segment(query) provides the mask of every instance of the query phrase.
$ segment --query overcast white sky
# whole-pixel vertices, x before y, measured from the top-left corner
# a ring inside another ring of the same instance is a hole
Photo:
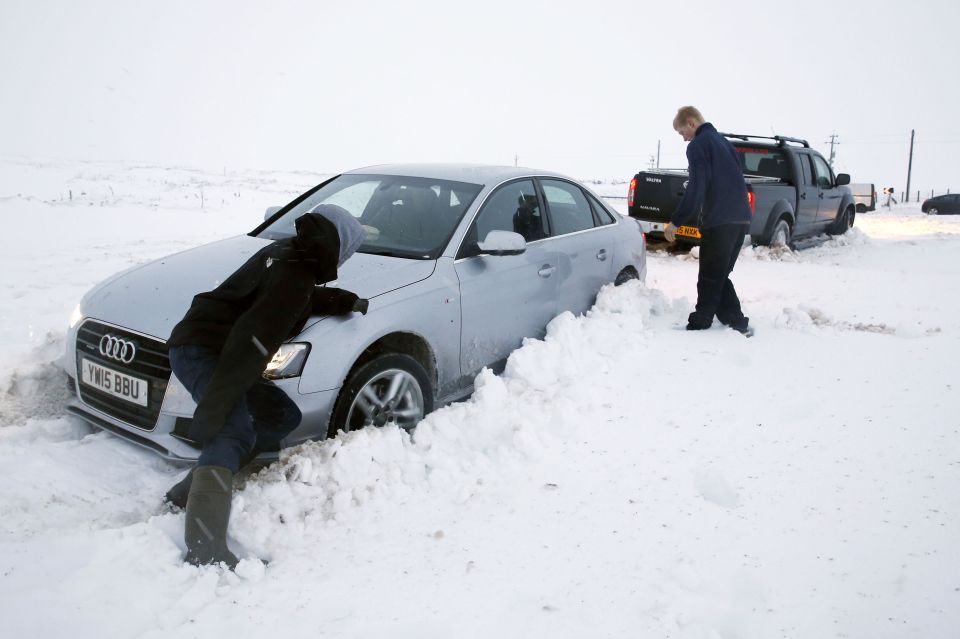
[[[684,145],[670,125],[677,106],[694,104],[723,131],[801,136],[827,155],[829,134],[838,133],[837,167],[859,181],[905,187],[910,129],[917,129],[912,189],[960,190],[960,124],[957,120],[960,4],[952,0],[819,2],[655,2],[586,1],[246,2],[0,0],[0,155],[35,158],[127,160],[212,168],[275,168],[333,172],[373,163],[411,161],[461,161],[512,164],[516,152],[522,165],[558,170],[582,178],[627,178],[646,165],[661,139],[661,166],[685,166]]]

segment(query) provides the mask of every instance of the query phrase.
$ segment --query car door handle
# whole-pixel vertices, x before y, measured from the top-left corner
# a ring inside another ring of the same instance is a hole
[[[819,198],[822,199],[824,198],[824,195],[821,191],[819,194]]]
[[[607,257],[607,253],[606,249],[602,249],[597,253],[596,258],[601,261],[605,261]]]
[[[542,277],[546,278],[552,275],[556,269],[553,265],[545,264],[539,269],[538,274]]]

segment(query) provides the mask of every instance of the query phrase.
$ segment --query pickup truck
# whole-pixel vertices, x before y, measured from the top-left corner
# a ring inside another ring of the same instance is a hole
[[[737,150],[745,176],[748,199],[753,217],[748,231],[753,245],[789,246],[794,240],[823,233],[842,234],[853,226],[856,213],[855,202],[849,189],[843,187],[850,183],[850,175],[835,174],[825,159],[804,140],[780,136],[767,137],[723,133]],[[648,234],[662,237],[662,233],[684,192],[688,177],[686,170],[658,169],[638,172],[630,183],[628,195],[628,211],[630,216],[638,219]],[[700,235],[698,222],[694,225],[679,227],[677,234],[678,240],[687,243],[698,243]]]

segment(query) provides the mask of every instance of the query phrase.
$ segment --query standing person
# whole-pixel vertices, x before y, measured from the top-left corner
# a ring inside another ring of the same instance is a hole
[[[699,212],[701,237],[697,288],[698,297],[695,309],[688,317],[687,330],[701,330],[710,328],[714,315],[724,324],[747,336],[752,335],[749,319],[743,315],[738,297],[729,276],[734,267],[751,221],[751,214],[740,159],[733,146],[691,105],[679,108],[673,123],[674,129],[689,143],[686,151],[689,167],[689,181],[685,192],[663,234],[669,242],[674,242],[677,228],[690,220]]]
[[[171,368],[198,404],[188,434],[203,446],[195,469],[166,496],[171,502],[186,493],[185,536],[188,563],[200,565],[222,562],[233,569],[239,561],[226,544],[234,474],[260,451],[277,444],[299,424],[301,413],[283,391],[263,381],[262,372],[283,341],[300,332],[310,315],[366,312],[368,303],[351,292],[316,286],[337,279],[337,269],[361,246],[365,236],[360,223],[347,211],[335,205],[321,205],[296,220],[296,236],[274,242],[254,254],[242,266],[214,290],[196,295],[186,315],[174,328],[168,343]]]

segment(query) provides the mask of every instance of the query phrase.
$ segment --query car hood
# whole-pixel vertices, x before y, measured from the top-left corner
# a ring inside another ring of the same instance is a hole
[[[120,273],[99,284],[84,297],[81,306],[84,316],[120,326],[164,340],[168,339],[174,325],[182,318],[196,294],[214,289],[257,251],[268,244],[267,240],[244,235],[216,242],[158,259]],[[330,284],[353,292],[368,299],[428,278],[437,264],[432,260],[416,260],[356,253],[339,269],[337,281]]]

